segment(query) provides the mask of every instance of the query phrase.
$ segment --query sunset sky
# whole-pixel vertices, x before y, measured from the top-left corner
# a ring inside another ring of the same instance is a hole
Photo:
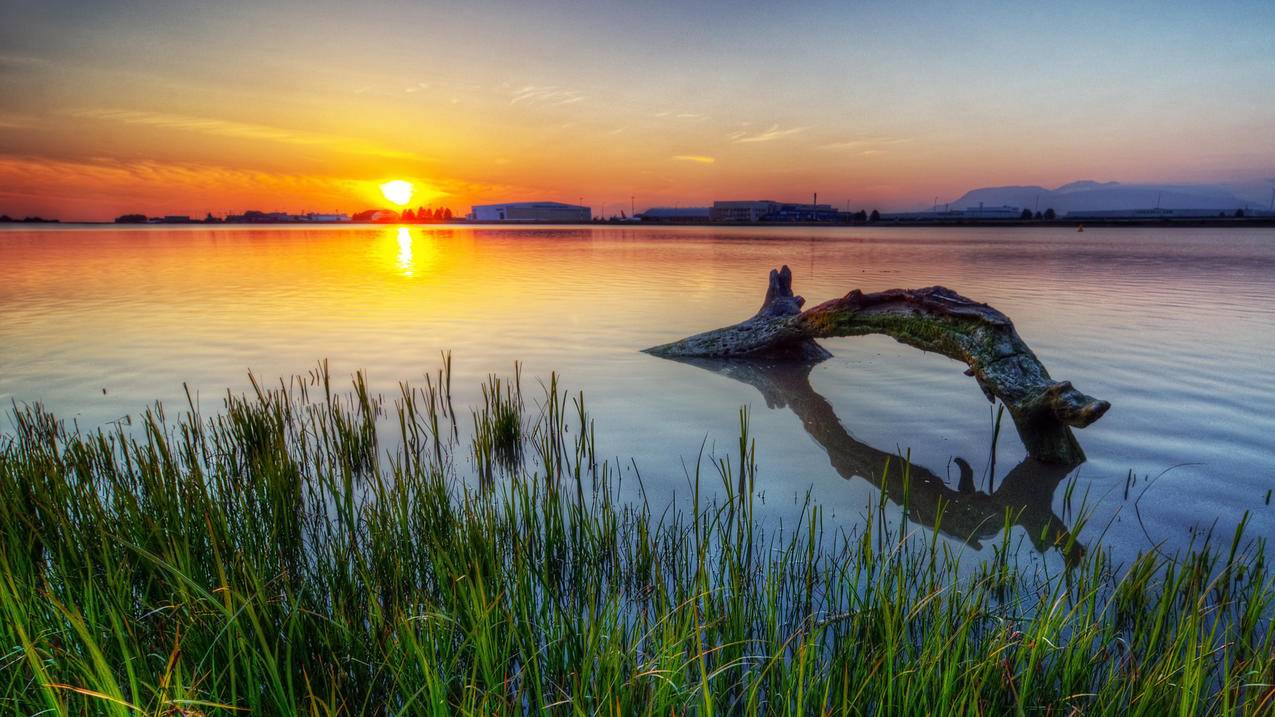
[[[1004,184],[1057,184],[1077,180],[1261,183],[1275,177],[1275,3],[1069,3],[1029,4],[899,3],[595,2],[161,2],[0,0],[0,213],[103,220],[128,211],[201,215],[246,209],[350,212],[383,204],[376,186],[394,178],[415,183],[418,202],[467,210],[471,202],[528,199],[578,200],[609,213],[628,205],[704,204],[715,198],[807,199],[812,192],[839,206],[895,208],[953,199],[971,187]]]

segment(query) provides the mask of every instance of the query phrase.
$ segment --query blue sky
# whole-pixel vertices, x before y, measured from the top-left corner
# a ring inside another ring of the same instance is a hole
[[[0,197],[3,206],[77,202],[96,213],[123,201],[104,184],[136,185],[148,197],[163,197],[161,183],[246,202],[254,185],[300,202],[339,202],[376,178],[409,176],[442,201],[589,194],[595,203],[645,196],[653,203],[696,202],[718,195],[804,197],[812,191],[883,206],[913,204],[980,185],[1101,180],[1259,183],[1275,176],[1275,3],[1142,4],[846,3],[374,3],[18,2],[0,1],[0,178],[39,175]]]

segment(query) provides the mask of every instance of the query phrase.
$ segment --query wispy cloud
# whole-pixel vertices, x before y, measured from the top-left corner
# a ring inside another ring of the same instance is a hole
[[[177,114],[115,109],[84,109],[68,112],[72,116],[83,118],[168,129],[181,130],[216,136],[308,146],[317,146],[344,152],[402,159],[418,158],[413,154],[387,148],[361,139],[295,130],[242,122]]]
[[[255,207],[291,211],[317,209],[351,211],[364,208],[371,197],[379,197],[376,187],[384,177],[284,173],[197,163],[89,158],[82,160],[61,160],[48,157],[0,154],[0,198],[20,212],[54,214],[79,218],[108,218],[125,211],[193,213]],[[523,186],[469,180],[464,178],[431,176],[428,181],[413,180],[421,198],[444,198],[455,208],[471,199],[535,195],[537,190]]]
[[[20,69],[46,65],[50,62],[44,58],[21,55],[0,54],[0,69],[9,68]]]
[[[676,155],[671,158],[675,161],[680,161],[704,164],[712,164],[716,162],[715,157],[704,155]]]
[[[835,142],[822,145],[820,149],[831,151],[859,151],[866,155],[884,153],[886,147],[912,142],[913,138],[909,137],[890,137],[873,137],[859,138]]]
[[[205,164],[163,162],[150,160],[130,161],[96,158],[79,161],[60,160],[44,157],[0,156],[0,197],[28,197],[56,201],[64,211],[86,216],[99,215],[102,211],[140,208],[145,211],[190,210],[211,202],[207,209],[250,205],[268,196],[281,205],[299,208],[306,206],[341,206],[360,195],[367,183],[352,178],[267,172]]]
[[[581,92],[568,88],[550,85],[545,86],[533,85],[526,85],[511,92],[510,105],[521,104],[548,105],[553,106],[574,104],[582,101],[586,98]]]
[[[651,117],[662,119],[676,119],[697,120],[706,119],[707,115],[702,113],[685,111],[671,110],[662,110],[652,114]]]
[[[807,127],[782,128],[777,124],[770,126],[767,130],[756,133],[751,133],[745,130],[740,130],[727,135],[727,139],[734,143],[751,143],[766,142],[797,134],[806,131]]]
[[[38,122],[36,117],[31,115],[4,113],[0,111],[0,129],[29,129],[38,126]]]

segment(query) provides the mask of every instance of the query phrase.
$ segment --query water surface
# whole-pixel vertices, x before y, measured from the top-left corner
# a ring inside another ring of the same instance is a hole
[[[183,382],[197,391],[204,410],[216,410],[224,389],[245,390],[248,370],[270,379],[306,371],[326,357],[337,378],[365,369],[373,388],[392,397],[400,380],[417,381],[438,367],[440,350],[453,351],[457,404],[472,402],[486,373],[510,374],[518,360],[528,380],[559,370],[565,386],[583,389],[597,420],[602,454],[636,461],[651,498],[687,495],[686,469],[705,439],[721,454],[733,447],[740,405],[750,405],[760,464],[759,486],[772,519],[790,521],[807,491],[827,508],[829,520],[853,526],[880,489],[869,467],[893,453],[909,451],[923,489],[911,516],[925,526],[939,496],[955,503],[943,525],[945,539],[987,550],[1005,506],[1022,508],[1015,539],[1031,546],[1033,535],[1074,525],[1063,499],[1068,480],[1095,511],[1081,541],[1108,543],[1126,556],[1155,544],[1181,548],[1198,531],[1228,531],[1250,510],[1253,536],[1275,537],[1275,512],[1268,495],[1275,482],[1275,300],[1275,229],[1106,229],[700,228],[96,227],[22,228],[0,230],[0,399],[43,404],[88,429],[140,411],[154,400],[184,405]],[[639,349],[747,317],[759,306],[770,267],[790,264],[798,293],[815,303],[849,291],[942,284],[1003,310],[1055,376],[1113,404],[1106,417],[1078,434],[1090,460],[1073,472],[1043,471],[1029,463],[1007,420],[992,469],[993,411],[961,364],[877,337],[827,341],[836,357],[809,371],[730,376],[641,354]],[[957,457],[968,463],[976,488],[992,495],[963,493]]]

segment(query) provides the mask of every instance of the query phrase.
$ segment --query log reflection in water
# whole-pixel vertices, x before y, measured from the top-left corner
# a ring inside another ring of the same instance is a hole
[[[908,465],[909,485],[907,511],[909,519],[939,530],[976,548],[1002,531],[1006,517],[1025,528],[1036,549],[1042,552],[1053,546],[1063,547],[1071,542],[1068,525],[1051,508],[1056,488],[1075,467],[1045,463],[1027,457],[1007,474],[992,492],[977,491],[970,463],[958,457],[953,460],[961,471],[957,487],[950,487],[942,478],[922,466]],[[759,390],[770,408],[788,407],[801,421],[806,432],[826,451],[833,467],[844,479],[861,478],[884,490],[890,499],[900,504],[904,495],[904,464],[899,455],[874,448],[855,439],[840,422],[830,402],[812,388],[810,374],[816,362],[754,359],[710,359],[684,358],[674,359],[744,382]],[[1075,546],[1072,558],[1082,548]]]

